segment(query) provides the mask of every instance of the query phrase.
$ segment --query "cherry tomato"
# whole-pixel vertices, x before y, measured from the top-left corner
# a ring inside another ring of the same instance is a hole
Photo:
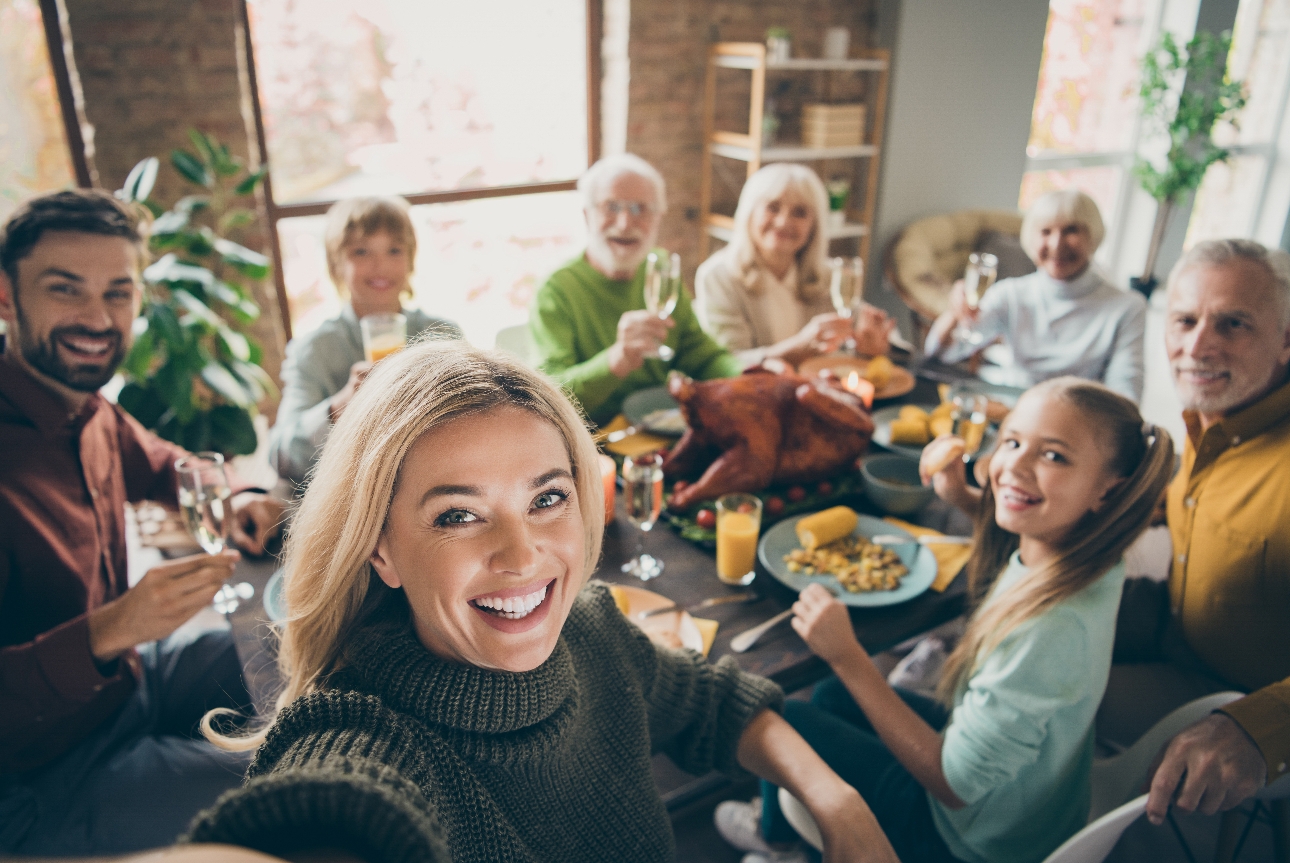
[[[710,509],[701,509],[696,516],[696,522],[699,527],[706,529],[714,529],[716,525],[716,515],[714,511]]]
[[[766,514],[771,517],[777,517],[783,513],[785,506],[784,501],[775,495],[766,499],[764,503],[764,509]]]
[[[807,496],[807,492],[802,486],[793,486],[788,491],[786,496],[790,502],[797,503],[803,501]]]
[[[832,483],[825,481],[821,481],[817,486],[817,494],[824,496],[829,496],[833,494],[834,490]]]

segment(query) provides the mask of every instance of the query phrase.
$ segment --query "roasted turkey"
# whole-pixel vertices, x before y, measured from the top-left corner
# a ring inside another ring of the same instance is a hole
[[[851,463],[866,449],[875,427],[861,399],[827,379],[810,380],[790,371],[779,373],[756,366],[735,378],[697,382],[674,371],[669,380],[669,391],[678,402],[689,427],[664,460],[664,473],[675,479],[699,478],[672,497],[671,506],[678,509],[731,492],[756,492],[774,484],[804,483],[827,478]]]

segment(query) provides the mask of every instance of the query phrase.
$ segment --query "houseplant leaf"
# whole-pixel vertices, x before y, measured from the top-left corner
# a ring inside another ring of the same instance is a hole
[[[123,200],[133,202],[147,200],[154,186],[160,163],[156,157],[147,157],[135,165],[127,176],[122,188],[116,195]]]
[[[214,179],[211,174],[201,162],[186,151],[176,149],[171,152],[171,163],[182,176],[189,181],[207,188],[213,187]]]

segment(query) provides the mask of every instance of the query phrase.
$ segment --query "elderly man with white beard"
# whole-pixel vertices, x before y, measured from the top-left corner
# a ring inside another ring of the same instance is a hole
[[[1198,242],[1173,269],[1167,288],[1166,349],[1188,431],[1181,466],[1167,494],[1167,517],[1173,545],[1172,569],[1166,583],[1134,578],[1126,582],[1116,635],[1115,660],[1097,723],[1101,735],[1127,743],[1171,709],[1210,692],[1233,689],[1251,693],[1178,734],[1165,749],[1153,780],[1146,814],[1161,824],[1170,805],[1210,814],[1236,806],[1266,784],[1290,775],[1290,642],[1285,633],[1290,604],[1290,255],[1246,239]]]
[[[586,251],[554,272],[535,294],[530,313],[529,329],[540,357],[540,368],[560,383],[582,406],[590,420],[602,426],[619,413],[623,400],[634,391],[663,384],[673,368],[701,381],[740,374],[743,365],[703,331],[691,307],[688,291],[682,290],[672,314],[664,319],[646,310],[644,295],[644,261],[653,247],[666,206],[664,181],[658,171],[638,156],[623,154],[601,159],[579,179],[588,231]],[[658,358],[658,347],[665,344],[675,353],[668,361]]]

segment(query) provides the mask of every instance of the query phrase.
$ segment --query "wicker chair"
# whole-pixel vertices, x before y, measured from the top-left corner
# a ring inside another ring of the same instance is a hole
[[[987,210],[965,210],[918,220],[907,225],[888,246],[884,259],[884,271],[889,284],[913,314],[916,339],[921,342],[932,322],[949,307],[948,296],[954,281],[962,277],[970,253],[980,249],[984,235],[991,231],[1014,237],[1019,236],[1022,219],[1019,213]],[[1000,278],[1023,274],[1019,272],[1005,272],[1001,262]]]

